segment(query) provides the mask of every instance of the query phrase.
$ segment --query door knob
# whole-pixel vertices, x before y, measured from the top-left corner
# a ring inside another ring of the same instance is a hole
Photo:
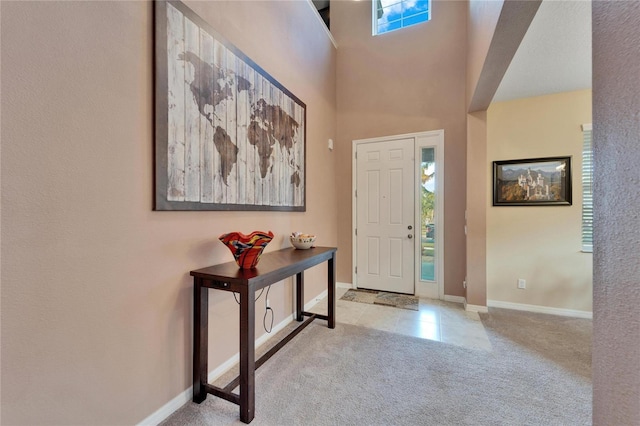
[[[408,238],[411,239],[413,238],[413,235],[412,234],[408,234]]]
[[[408,227],[409,230],[412,230],[413,228],[410,224]]]

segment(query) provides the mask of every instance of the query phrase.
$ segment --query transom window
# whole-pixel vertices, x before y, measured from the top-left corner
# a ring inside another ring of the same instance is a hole
[[[431,0],[373,0],[373,35],[377,35],[413,25],[430,20],[431,14]]]

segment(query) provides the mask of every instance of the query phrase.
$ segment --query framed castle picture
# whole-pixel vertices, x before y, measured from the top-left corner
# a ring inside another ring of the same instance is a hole
[[[535,206],[572,205],[571,170],[571,157],[552,157],[550,158],[539,158],[493,162],[493,206]]]
[[[228,41],[192,10],[179,1],[155,1],[155,189],[154,210],[255,210],[306,211],[306,105],[264,70]]]

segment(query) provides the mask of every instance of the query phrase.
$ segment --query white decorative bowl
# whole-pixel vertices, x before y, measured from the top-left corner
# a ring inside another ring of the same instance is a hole
[[[310,235],[305,235],[303,236],[293,237],[292,235],[290,238],[291,244],[297,249],[310,249],[313,245],[316,239],[316,236]]]

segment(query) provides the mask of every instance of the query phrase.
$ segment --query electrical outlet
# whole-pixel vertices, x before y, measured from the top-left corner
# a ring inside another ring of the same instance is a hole
[[[267,297],[266,302],[266,307],[269,308],[270,308],[270,301]]]
[[[467,284],[466,281],[467,280],[463,281],[463,288],[466,289],[467,288]]]
[[[518,289],[526,289],[526,280],[524,279],[518,279]]]

